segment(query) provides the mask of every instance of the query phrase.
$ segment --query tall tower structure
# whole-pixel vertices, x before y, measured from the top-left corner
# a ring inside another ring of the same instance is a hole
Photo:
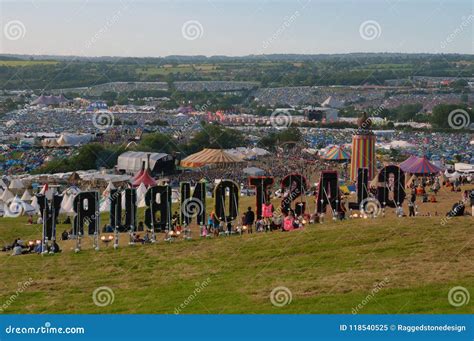
[[[376,166],[375,149],[376,136],[371,129],[372,122],[365,112],[358,120],[358,130],[353,134],[352,141],[352,149],[351,168],[350,177],[352,181],[356,181],[358,168],[368,168],[368,177],[371,181],[375,175]]]

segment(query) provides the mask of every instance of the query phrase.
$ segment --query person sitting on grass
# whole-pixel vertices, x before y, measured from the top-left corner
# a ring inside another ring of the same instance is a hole
[[[14,248],[13,246],[13,251],[11,255],[14,256],[21,255],[23,253],[23,249],[18,243]]]
[[[294,225],[294,219],[292,211],[289,211],[287,216],[284,218],[283,225],[283,231],[289,231],[294,229],[293,223]]]
[[[68,240],[69,238],[69,232],[68,234],[67,230],[64,230],[61,235],[61,239],[64,240]]]
[[[132,241],[135,243],[141,243],[142,241],[142,239],[141,239],[139,234],[133,233],[132,234]]]
[[[37,244],[34,250],[35,253],[41,254],[43,250],[43,247],[42,242],[41,242]]]
[[[55,240],[54,240],[51,246],[50,252],[55,253],[60,253],[61,251],[60,247],[59,246]]]
[[[465,208],[464,202],[462,201],[456,202],[458,203],[453,204],[452,209],[445,215],[448,216],[452,217],[456,216],[456,217],[465,215],[464,214]]]

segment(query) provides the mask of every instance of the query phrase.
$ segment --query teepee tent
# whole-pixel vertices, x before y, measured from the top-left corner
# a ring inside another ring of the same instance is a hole
[[[146,186],[152,186],[156,185],[156,182],[151,175],[151,173],[149,165],[150,163],[148,158],[148,166],[145,167],[145,162],[142,163],[142,168],[140,172],[135,176],[134,177],[132,182],[132,186],[137,187],[143,184]]]
[[[67,202],[68,202],[70,195],[66,193],[63,194],[63,200],[62,198],[60,209],[60,213],[66,213],[64,209],[64,206],[65,208]]]
[[[8,187],[11,190],[16,191],[20,190],[24,188],[24,186],[21,180],[17,179],[13,179]]]
[[[142,182],[137,189],[136,191],[137,197],[137,207],[144,207],[146,206],[145,201],[145,195],[147,190],[145,185]]]
[[[102,212],[110,212],[111,208],[111,201],[109,196],[104,196],[106,197],[102,197],[99,204],[99,211]]]
[[[8,187],[6,183],[5,183],[3,179],[0,179],[0,186],[2,189],[6,189]]]
[[[7,202],[4,207],[4,217],[18,217],[18,216],[27,214],[28,215],[33,215],[36,211],[34,207],[29,204],[26,203],[16,196],[7,204]]]
[[[38,205],[38,200],[36,196],[33,196],[31,201],[30,205],[34,208],[35,212],[39,212],[40,208],[39,203]]]
[[[0,199],[1,200],[5,203],[10,200],[14,198],[14,194],[7,188],[8,189],[5,189]]]
[[[26,188],[21,198],[22,201],[30,201],[32,200],[32,196],[31,195],[27,189]]]
[[[61,209],[62,209],[61,213],[64,213],[68,215],[74,215],[74,209],[73,207],[75,195],[72,195],[72,194],[68,196],[67,201],[63,198],[64,205],[65,206],[61,205]]]
[[[54,192],[54,189],[50,189],[47,183],[43,186],[43,187],[39,193],[40,194],[45,195],[48,200],[52,200]]]

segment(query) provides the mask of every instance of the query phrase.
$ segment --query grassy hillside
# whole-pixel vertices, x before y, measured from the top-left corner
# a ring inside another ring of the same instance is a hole
[[[12,294],[15,298],[4,311],[8,313],[173,313],[177,310],[181,313],[349,313],[361,303],[358,313],[474,313],[472,302],[457,309],[448,303],[448,291],[455,286],[462,286],[474,293],[474,283],[472,217],[453,218],[444,226],[440,225],[441,217],[396,218],[391,216],[384,218],[338,222],[328,221],[323,224],[307,226],[303,231],[265,233],[198,240],[195,232],[193,241],[160,242],[153,245],[139,245],[122,247],[115,251],[111,246],[103,248],[98,252],[88,249],[76,254],[72,250],[72,240],[62,244],[63,253],[49,256],[29,255],[14,257],[4,254],[0,255],[0,302],[7,302]],[[19,234],[26,239],[39,236],[39,227],[26,225],[25,218],[0,220],[0,236],[5,244]],[[292,302],[280,308],[271,304],[270,292],[277,286],[287,287],[292,293]],[[92,298],[94,290],[102,285],[113,289],[114,299],[112,304],[102,307],[95,305]],[[30,278],[32,283],[16,296],[16,290]],[[128,236],[122,235],[121,245],[126,246]],[[84,248],[89,249],[90,240],[84,239]]]

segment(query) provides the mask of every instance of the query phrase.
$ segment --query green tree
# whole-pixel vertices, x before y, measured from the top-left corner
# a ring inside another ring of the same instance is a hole
[[[170,154],[178,150],[177,145],[174,139],[169,135],[164,134],[160,133],[155,133],[151,134],[146,134],[142,139],[139,145],[135,149],[139,151],[152,152],[157,152],[166,153]]]
[[[452,128],[454,124],[454,126],[459,127],[459,123],[468,122],[473,122],[473,114],[472,110],[469,110],[465,104],[441,104],[434,107],[431,118],[431,123],[437,127],[442,128]],[[450,120],[449,118],[449,114],[456,110],[462,110],[455,115],[454,113]],[[457,119],[462,119],[459,121]]]

